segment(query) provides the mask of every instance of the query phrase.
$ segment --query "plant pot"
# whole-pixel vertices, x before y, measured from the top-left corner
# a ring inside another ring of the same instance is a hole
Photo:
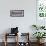
[[[40,43],[44,43],[44,40],[46,39],[40,39]]]
[[[36,41],[40,44],[43,43],[45,39],[39,39]]]

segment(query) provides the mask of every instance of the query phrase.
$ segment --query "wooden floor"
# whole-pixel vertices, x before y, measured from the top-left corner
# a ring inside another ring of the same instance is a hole
[[[10,42],[10,44],[9,42],[7,46],[15,46],[15,41],[14,43]],[[31,44],[30,42],[30,46],[37,46],[37,43],[32,42]],[[5,46],[3,45],[5,44],[0,42],[0,46]],[[46,46],[46,43],[42,44],[44,45],[40,45],[42,46]],[[24,44],[24,46],[25,46],[25,45]]]

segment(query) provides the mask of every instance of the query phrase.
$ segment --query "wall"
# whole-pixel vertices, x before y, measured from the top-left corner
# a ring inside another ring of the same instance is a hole
[[[17,27],[15,26],[19,27],[19,32],[30,32],[30,35],[32,35],[32,31],[30,27],[32,24],[36,24],[36,0],[0,0],[0,34],[2,34],[6,32],[10,32],[10,30],[6,30],[12,27]],[[24,17],[10,17],[10,10],[17,10],[18,9],[24,9]]]

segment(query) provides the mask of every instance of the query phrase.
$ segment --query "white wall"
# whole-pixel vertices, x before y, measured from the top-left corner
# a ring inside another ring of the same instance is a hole
[[[32,33],[32,31],[30,27],[32,24],[36,24],[36,0],[0,0],[0,34],[4,33],[7,29],[13,27],[17,27],[15,26],[19,27],[19,31],[22,32],[30,32],[31,35]],[[10,10],[16,10],[17,9],[24,9],[24,17],[10,17]],[[7,32],[8,32],[8,31],[7,30]]]

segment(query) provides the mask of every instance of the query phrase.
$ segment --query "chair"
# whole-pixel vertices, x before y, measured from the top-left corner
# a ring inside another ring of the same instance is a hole
[[[14,28],[11,28],[11,33],[5,33],[5,46],[7,46],[8,45],[7,38],[14,37],[12,36],[17,36],[16,40],[15,38],[16,41],[17,39],[16,46],[18,46],[18,31],[18,27]]]
[[[5,46],[7,46],[8,45],[7,38],[10,38],[10,36],[17,36],[17,38],[15,38],[16,42],[16,46],[18,46],[18,33],[16,34],[12,34],[14,35],[7,33],[5,35]]]
[[[22,40],[25,39],[27,40],[25,41],[23,41],[19,43],[19,46],[30,46],[29,37],[29,33],[21,33]]]

